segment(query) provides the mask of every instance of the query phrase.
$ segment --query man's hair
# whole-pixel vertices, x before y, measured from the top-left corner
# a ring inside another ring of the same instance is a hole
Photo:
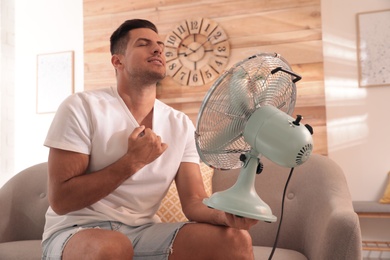
[[[149,21],[148,20],[138,19],[134,19],[130,20],[127,20],[118,27],[113,33],[110,38],[110,49],[111,55],[116,54],[124,54],[129,39],[129,35],[128,32],[134,29],[143,28],[147,28],[152,30],[158,33],[158,31],[155,25]]]

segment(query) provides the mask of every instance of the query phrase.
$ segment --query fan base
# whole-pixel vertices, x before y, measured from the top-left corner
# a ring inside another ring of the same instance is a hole
[[[258,200],[250,197],[249,202],[244,200],[243,199],[242,194],[239,199],[230,196],[225,192],[217,192],[213,194],[210,198],[203,200],[203,203],[209,207],[229,213],[237,216],[242,217],[259,220],[267,222],[276,222],[277,217],[273,215],[268,205],[263,202],[260,198]]]

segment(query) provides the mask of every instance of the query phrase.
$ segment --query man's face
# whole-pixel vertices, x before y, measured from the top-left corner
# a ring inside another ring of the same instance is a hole
[[[144,28],[138,28],[140,29],[135,29],[129,32],[130,36],[122,61],[124,65],[124,70],[126,74],[131,77],[138,77],[151,82],[156,82],[164,78],[166,74],[166,62],[163,53],[164,45],[157,33],[150,29]]]

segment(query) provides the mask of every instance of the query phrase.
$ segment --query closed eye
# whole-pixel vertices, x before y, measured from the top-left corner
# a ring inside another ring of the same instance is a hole
[[[152,44],[152,41],[148,39],[142,38],[141,38],[137,40],[137,46],[141,46],[140,47],[144,46],[148,46]],[[163,50],[165,46],[165,44],[163,42],[159,41],[157,43]]]
[[[146,46],[150,43],[149,42],[142,40],[141,39],[138,43],[138,46]]]

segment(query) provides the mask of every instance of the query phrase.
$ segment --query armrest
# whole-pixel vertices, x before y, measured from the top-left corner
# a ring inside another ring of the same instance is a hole
[[[42,163],[30,167],[17,174],[1,187],[0,192],[0,203],[1,207],[0,214],[0,242],[6,242],[22,240],[30,240],[41,239],[45,222],[45,216],[48,206],[48,201],[46,196],[47,192],[47,163]]]
[[[301,223],[299,227],[295,232],[302,232],[300,244],[303,253],[310,259],[361,259],[361,237],[359,221],[357,214],[353,210],[351,198],[343,171],[336,163],[326,157],[318,155],[313,155],[307,163],[297,168],[294,174],[288,194],[294,193],[296,197],[294,205],[289,205],[291,212],[296,211],[301,212],[294,216],[295,220],[289,224],[293,226]],[[294,199],[285,201],[291,203]]]
[[[362,245],[360,228],[358,216],[349,210],[335,209],[330,215],[326,223],[325,228],[319,230],[323,237],[317,241],[310,242],[315,245],[317,251],[310,250],[309,259],[341,259],[350,260],[361,259],[361,255]]]

